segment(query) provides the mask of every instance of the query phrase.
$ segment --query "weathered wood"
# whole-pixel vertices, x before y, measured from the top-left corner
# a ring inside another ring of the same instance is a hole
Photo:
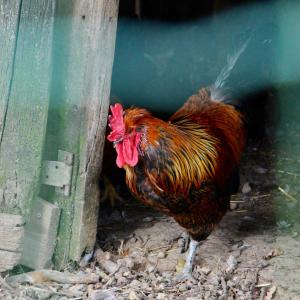
[[[1,97],[0,128],[0,195],[0,212],[19,213],[29,220],[31,206],[35,215],[39,202],[35,202],[39,190],[42,161],[42,154],[44,149],[44,160],[57,160],[58,149],[76,154],[70,196],[65,196],[51,187],[43,187],[40,194],[62,209],[55,259],[58,267],[69,259],[78,260],[84,249],[93,247],[96,238],[99,193],[97,181],[101,166],[102,152],[108,107],[117,18],[118,0],[67,1],[25,0],[13,2],[16,19],[11,18],[10,28],[14,33],[13,38],[4,48],[8,54],[7,64],[1,64],[1,74],[7,69],[5,85],[0,92]],[[33,266],[33,259],[37,265],[48,263],[51,255],[46,248],[54,244],[48,241],[53,239],[53,233],[47,225],[42,233],[37,229],[41,225],[34,222],[35,218],[31,218],[27,227],[23,263]],[[32,257],[34,246],[35,253],[44,252],[38,257]],[[9,30],[2,27],[0,33],[4,32],[7,38]],[[44,139],[47,131],[47,141],[44,147]],[[14,11],[10,8],[5,11]]]
[[[17,31],[17,40],[15,52],[13,74],[12,79],[9,83],[8,105],[4,115],[4,127],[0,147],[0,188],[4,190],[3,196],[5,200],[0,208],[2,212],[21,214],[28,218],[32,200],[36,198],[39,186],[39,178],[47,118],[49,95],[50,91],[49,87],[51,71],[51,57],[52,41],[53,19],[55,7],[55,1],[39,0],[24,0],[21,5]]]
[[[14,215],[3,213],[1,213],[0,216],[0,226],[7,226],[7,228],[11,228],[11,229],[15,227],[20,227],[24,225],[24,221],[23,217],[18,215]],[[1,238],[0,240],[1,242]]]
[[[8,107],[8,101],[11,89],[11,82],[13,75],[16,42],[17,40],[17,31],[19,24],[19,13],[21,1],[10,1],[0,0],[0,147],[3,135],[4,123]],[[15,216],[0,213],[0,272],[11,269],[18,263],[21,257],[21,253],[23,242],[24,230],[22,217],[17,215]],[[5,200],[3,197],[4,192],[0,185],[0,212],[4,210]]]
[[[10,92],[10,85],[13,74],[14,61],[15,51],[17,36],[17,32],[19,21],[20,0],[12,1],[0,0],[0,142],[1,142],[4,126],[4,121],[8,106],[8,100]]]
[[[50,203],[42,199],[37,199],[34,203],[32,209],[31,216],[29,222],[26,227],[25,234],[23,252],[21,262],[24,265],[34,269],[45,268],[51,267],[52,263],[52,258],[56,241],[57,231],[59,222],[60,210],[57,206]]]
[[[63,263],[70,259],[78,260],[84,249],[93,247],[96,237],[99,194],[97,180],[100,172],[104,134],[108,108],[111,76],[117,18],[118,0],[97,0],[87,1],[76,0],[72,1],[59,1],[57,5],[54,36],[54,51],[52,92],[49,120],[47,131],[46,160],[57,160],[56,152],[61,149],[75,154],[72,182],[71,195],[67,197],[49,190],[43,191],[48,199],[57,204],[62,210],[55,256],[56,267],[61,267]]]
[[[13,267],[19,263],[21,256],[21,252],[12,252],[8,251],[0,250],[0,272],[2,272],[13,269]]]
[[[0,213],[0,272],[11,269],[17,264],[19,263],[21,256],[21,252],[23,247],[24,233],[24,221],[23,217],[19,215],[15,215]]]
[[[77,186],[75,200],[75,212],[73,225],[70,256],[77,261],[85,249],[92,249],[96,240],[99,200],[99,186],[97,182],[101,171],[102,157],[104,143],[110,92],[111,77],[114,53],[118,8],[119,1],[104,0],[84,8],[85,13],[89,12],[87,22],[87,31],[85,34],[90,37],[86,46],[86,66],[83,81],[84,87],[85,110],[86,114],[82,124],[79,175],[77,178]],[[98,32],[94,32],[94,28],[99,28]],[[79,9],[78,14],[83,13]]]
[[[24,220],[22,216],[2,213],[0,215],[0,250],[14,251],[19,252],[22,250],[23,239],[24,233]]]

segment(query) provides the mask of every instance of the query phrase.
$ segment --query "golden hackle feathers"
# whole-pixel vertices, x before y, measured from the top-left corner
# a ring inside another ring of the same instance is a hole
[[[216,146],[218,142],[218,140],[210,135],[202,128],[196,124],[192,123],[187,120],[182,120],[181,122],[175,125],[168,125],[174,129],[162,133],[168,140],[168,151],[169,163],[166,163],[164,167],[159,170],[160,174],[158,174],[153,179],[150,175],[151,182],[156,181],[156,185],[160,186],[163,191],[167,190],[175,194],[180,193],[187,194],[193,184],[198,189],[204,179],[214,177],[217,158]]]
[[[131,108],[125,111],[124,121],[128,130],[141,130],[142,136],[139,148],[139,168],[143,168],[143,173],[157,194],[171,193],[175,195],[180,194],[188,195],[191,187],[200,188],[203,182],[217,179],[220,183],[225,180],[234,167],[238,164],[245,141],[244,127],[242,117],[233,107],[220,102],[212,101],[208,89],[201,89],[197,95],[191,96],[181,108],[166,122],[152,116],[147,110],[136,108]],[[135,170],[127,167],[126,170],[128,187],[136,194]],[[224,175],[224,180],[220,177]]]

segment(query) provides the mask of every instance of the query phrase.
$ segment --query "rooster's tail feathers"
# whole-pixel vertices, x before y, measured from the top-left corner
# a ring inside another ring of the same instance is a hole
[[[224,66],[217,78],[214,84],[210,87],[211,97],[213,100],[218,101],[222,101],[226,99],[227,97],[228,89],[225,85],[227,80],[230,75],[232,70],[236,64],[237,61],[243,53],[247,47],[251,39],[251,37],[249,37],[233,54],[228,56],[227,60],[227,64]]]

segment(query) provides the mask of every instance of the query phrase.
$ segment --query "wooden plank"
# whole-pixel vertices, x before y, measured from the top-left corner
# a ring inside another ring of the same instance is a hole
[[[53,20],[55,5],[55,1],[39,0],[23,0],[20,8],[19,23],[17,37],[17,46],[14,61],[14,69],[9,91],[8,104],[5,115],[4,128],[0,146],[0,188],[3,189],[4,205],[1,206],[0,211],[21,214],[28,218],[32,200],[36,198],[39,187],[39,179],[47,118],[50,89],[49,85],[51,76],[51,59]]]
[[[82,123],[79,174],[77,178],[76,188],[74,219],[72,232],[71,249],[70,258],[78,260],[85,249],[92,249],[96,240],[99,200],[99,186],[97,182],[101,173],[102,158],[109,101],[112,69],[114,53],[118,10],[119,1],[106,1],[95,1],[93,5],[85,7],[84,13],[90,17],[86,18],[87,26],[87,30],[86,35],[89,36],[86,53],[87,60],[83,80],[84,87],[85,111],[85,115]],[[98,32],[94,32],[94,28],[99,28]]]
[[[21,0],[9,1],[4,0],[0,0],[0,59],[0,125],[0,141],[1,141],[3,132],[5,115],[6,115],[8,104],[8,100],[10,92],[10,84],[13,74],[14,61],[18,27],[19,23],[19,13]]]
[[[19,263],[21,256],[21,252],[23,247],[24,233],[24,226],[25,222],[23,217],[19,215],[14,215],[10,214],[0,213],[0,272],[2,272],[13,268],[17,264]]]
[[[56,241],[57,231],[59,222],[60,210],[57,206],[50,203],[42,199],[37,199],[34,203],[31,214],[30,220],[25,230],[24,247],[21,262],[24,265],[34,269],[49,268],[52,264],[52,258]]]
[[[2,213],[0,215],[0,226],[7,226],[7,228],[11,228],[11,229],[15,227],[20,227],[24,225],[24,220],[22,216],[16,215],[14,215]]]
[[[74,170],[72,181],[71,195],[66,197],[45,189],[42,192],[62,209],[57,245],[55,253],[55,262],[57,267],[61,267],[63,263],[70,259],[78,260],[84,249],[93,247],[96,237],[98,210],[99,192],[97,188],[97,176],[100,172],[103,143],[103,137],[106,121],[108,108],[111,76],[117,18],[118,0],[97,0],[87,1],[76,0],[72,1],[59,1],[57,5],[54,36],[54,60],[52,94],[47,135],[47,148],[45,160],[55,160],[59,149],[67,151],[75,154]]]
[[[21,252],[14,252],[2,250],[0,250],[0,272],[2,272],[13,269],[13,267],[19,263],[21,256]]]
[[[0,214],[0,242],[1,240],[0,249],[2,250],[19,252],[23,249],[22,248],[24,233],[24,222],[23,217],[18,215],[4,214]]]

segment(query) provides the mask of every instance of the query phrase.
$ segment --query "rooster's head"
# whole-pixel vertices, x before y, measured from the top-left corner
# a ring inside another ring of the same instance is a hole
[[[125,113],[121,104],[110,105],[111,115],[109,115],[108,124],[111,129],[111,131],[107,138],[109,141],[114,143],[115,148],[117,152],[117,158],[116,162],[118,167],[122,168],[126,164],[133,167],[138,163],[138,147],[141,137],[141,133],[139,132],[133,127],[128,124],[125,119]]]

